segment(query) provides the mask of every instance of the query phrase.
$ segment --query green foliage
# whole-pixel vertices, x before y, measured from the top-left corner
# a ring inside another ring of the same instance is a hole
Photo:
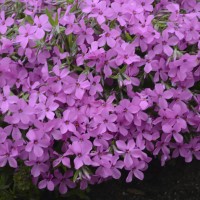
[[[30,172],[29,168],[25,167],[21,167],[16,173],[15,172],[13,177],[14,185],[14,189],[17,191],[27,191],[32,189],[32,184],[30,180],[31,180],[30,176]]]
[[[70,190],[66,193],[68,194],[61,195],[57,190],[53,192],[50,192],[46,190],[39,190],[33,183],[31,177],[30,168],[21,164],[19,168],[15,170],[11,169],[12,168],[7,167],[0,169],[0,200],[45,200],[43,199],[52,200],[66,200],[64,199],[73,200],[90,200],[88,196],[89,188],[86,189],[88,190],[83,191],[79,189]],[[79,175],[79,169],[76,174]]]
[[[30,170],[28,167],[24,166],[21,166],[15,171],[7,167],[0,170],[0,200],[39,200],[40,198],[40,194],[38,189],[33,184],[30,175]]]

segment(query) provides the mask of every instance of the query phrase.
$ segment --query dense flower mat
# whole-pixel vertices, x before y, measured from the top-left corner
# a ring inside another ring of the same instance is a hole
[[[51,191],[58,188],[61,193],[66,193],[69,188],[79,187],[84,190],[89,184],[99,183],[109,178],[120,179],[122,169],[127,171],[127,183],[134,178],[143,179],[145,171],[153,157],[160,157],[162,166],[170,158],[183,157],[186,162],[191,162],[193,158],[200,159],[200,41],[200,3],[195,0],[180,0],[174,1],[158,0],[50,0],[0,0],[0,125],[0,167],[10,167],[18,169],[24,165],[30,168],[33,181],[40,189],[45,188]]]

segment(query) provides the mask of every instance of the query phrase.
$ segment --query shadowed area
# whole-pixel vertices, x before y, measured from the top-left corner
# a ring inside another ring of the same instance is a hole
[[[135,179],[133,182],[128,184],[121,180],[119,181],[109,181],[100,185],[94,186],[89,194],[90,199],[101,200],[109,200],[113,199],[120,200],[178,200],[198,200],[200,197],[200,161],[194,161],[191,163],[186,163],[182,160],[173,160],[169,162],[163,167],[161,167],[159,161],[155,160],[152,164],[148,170],[146,171],[144,180],[140,181]]]

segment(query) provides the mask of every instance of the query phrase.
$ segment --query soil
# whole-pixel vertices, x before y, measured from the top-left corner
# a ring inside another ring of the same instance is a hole
[[[40,199],[57,200],[118,200],[200,200],[200,161],[195,160],[190,163],[186,163],[182,160],[177,160],[169,161],[163,168],[160,164],[160,161],[156,160],[152,161],[149,168],[145,173],[145,177],[143,181],[134,178],[132,183],[126,183],[125,181],[127,174],[123,173],[121,180],[112,180],[102,183],[98,185],[91,186],[85,191],[72,190],[68,192],[66,196],[62,196],[59,194],[55,195],[55,193],[45,192],[42,194]]]
[[[168,162],[165,167],[161,167],[159,161],[155,160],[150,166],[148,170],[145,173],[145,177],[143,181],[141,181],[134,179],[132,183],[127,184],[125,181],[126,176],[124,174],[122,179],[118,181],[114,180],[106,182],[96,186],[92,186],[88,194],[89,200],[200,200],[200,161],[194,161],[191,163],[186,163],[182,160],[176,160]]]

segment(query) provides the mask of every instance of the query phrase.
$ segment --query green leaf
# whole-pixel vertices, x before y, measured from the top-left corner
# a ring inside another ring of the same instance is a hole
[[[29,96],[28,92],[27,94],[25,94],[21,97],[25,100],[27,100]]]
[[[74,1],[75,0],[66,0],[67,3],[72,4]]]
[[[127,66],[125,64],[122,68],[121,70],[120,68],[120,73],[124,73],[126,70]]]
[[[59,30],[60,32],[64,32],[66,28],[61,26],[59,26]]]
[[[117,75],[113,75],[109,78],[115,79],[118,79],[119,77],[119,73]]]
[[[77,182],[76,181],[79,175],[80,170],[77,170],[74,174],[73,178],[73,182]]]
[[[27,15],[25,18],[25,20],[31,24],[35,23],[34,22],[31,16]]]
[[[128,76],[124,73],[122,73],[122,75],[125,79],[130,80],[130,77]]]
[[[75,56],[77,52],[77,46],[75,42],[72,44],[71,51],[72,56]]]
[[[58,18],[58,13],[56,14],[55,23],[57,33],[60,33],[60,30]]]
[[[51,14],[47,8],[45,11],[45,12],[49,19],[50,24],[54,27],[56,27],[56,23],[53,19]]]
[[[129,33],[127,31],[125,34],[126,39],[128,42],[132,42],[133,40],[133,39]]]
[[[115,75],[112,75],[111,78],[114,79],[118,79],[119,78],[119,74]]]
[[[115,28],[116,24],[116,20],[114,20],[112,21],[111,22],[109,27],[112,29]]]
[[[82,72],[86,74],[90,72],[90,68],[89,67],[85,67],[85,70]]]
[[[58,19],[58,12],[56,15],[55,23],[57,26],[59,22]]]
[[[67,36],[68,43],[69,45],[70,50],[71,49],[73,41],[71,40],[73,39],[72,34],[71,34]]]
[[[72,13],[77,10],[77,5],[75,5],[71,8],[70,12]]]

